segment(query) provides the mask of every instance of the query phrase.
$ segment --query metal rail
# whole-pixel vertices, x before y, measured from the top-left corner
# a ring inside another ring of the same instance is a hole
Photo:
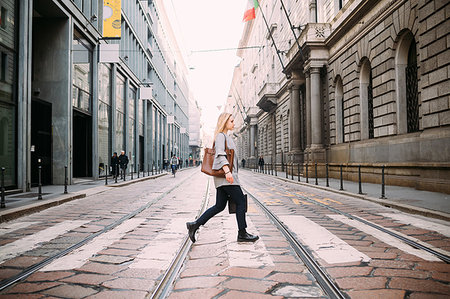
[[[314,277],[329,297],[334,299],[336,298],[341,299],[346,297],[340,290],[338,286],[334,283],[330,276],[324,271],[316,261],[311,252],[302,244],[297,240],[286,226],[280,221],[276,215],[272,213],[269,209],[254,196],[245,189],[244,189],[248,195],[252,197],[254,200],[268,216],[286,238],[299,257],[304,263]]]
[[[36,272],[53,261],[57,259],[66,255],[76,249],[82,246],[96,237],[102,234],[107,232],[121,224],[126,220],[132,218],[143,211],[159,201],[171,192],[187,181],[191,177],[188,177],[179,183],[169,190],[163,193],[152,201],[144,205],[139,208],[107,226],[102,230],[87,237],[78,243],[74,244],[60,252],[52,256],[47,258],[42,261],[27,268],[20,273],[10,278],[0,281],[0,291],[26,278],[32,274]]]
[[[183,241],[182,245],[180,249],[172,261],[169,267],[160,281],[158,285],[150,297],[145,298],[166,298],[169,294],[172,288],[173,283],[177,277],[187,255],[191,248],[193,243],[187,234]],[[208,197],[210,185],[210,179],[208,179],[207,189],[202,203],[202,207],[197,216],[202,214],[206,208],[208,201]]]

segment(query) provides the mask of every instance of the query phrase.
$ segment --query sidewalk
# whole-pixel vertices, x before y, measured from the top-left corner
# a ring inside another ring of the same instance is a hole
[[[286,172],[277,172],[277,177],[283,180],[291,181],[310,187],[318,188],[340,194],[343,194],[369,200],[387,206],[410,212],[432,217],[450,220],[450,195],[442,193],[418,190],[413,188],[399,186],[385,185],[385,199],[381,199],[381,184],[366,183],[362,183],[362,194],[358,194],[359,189],[358,182],[343,180],[343,191],[340,191],[340,179],[329,178],[329,187],[326,187],[326,178],[318,178],[318,185],[315,185],[315,177],[309,178],[309,183],[306,183],[306,178],[300,175],[300,182],[298,182],[298,176],[294,175],[293,180],[290,174],[286,180]],[[248,171],[254,171],[250,169],[244,169]],[[273,175],[259,173],[262,175]]]
[[[6,208],[0,209],[0,223],[14,219],[24,215],[39,211],[54,206],[59,205],[68,201],[89,196],[103,192],[113,187],[120,187],[150,179],[154,179],[169,173],[163,170],[160,174],[149,174],[145,173],[145,177],[142,177],[142,171],[138,179],[137,173],[133,173],[133,180],[131,180],[131,175],[127,175],[126,180],[118,179],[117,184],[112,177],[108,177],[108,185],[105,185],[105,177],[97,180],[78,178],[74,178],[74,184],[66,186],[68,193],[64,195],[64,185],[52,185],[42,186],[42,199],[38,201],[38,187],[33,187],[30,192],[19,193],[5,196],[5,202]]]

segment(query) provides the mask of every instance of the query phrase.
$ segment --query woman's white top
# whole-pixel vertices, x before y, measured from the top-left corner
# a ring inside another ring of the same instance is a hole
[[[215,140],[215,156],[213,164],[212,169],[217,170],[221,168],[225,165],[229,164],[226,154],[225,149],[225,140],[226,140],[228,148],[234,150],[234,158],[233,165],[232,174],[234,181],[232,185],[224,178],[214,177],[214,183],[216,188],[223,186],[234,185],[240,185],[238,177],[238,161],[236,147],[232,138],[224,133],[219,133]]]

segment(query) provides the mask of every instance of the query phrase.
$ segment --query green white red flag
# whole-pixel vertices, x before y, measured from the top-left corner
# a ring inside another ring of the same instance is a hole
[[[251,21],[249,20],[255,19],[256,15],[255,10],[259,7],[259,3],[258,0],[248,0],[248,5],[246,10],[244,14],[243,21],[244,22]]]

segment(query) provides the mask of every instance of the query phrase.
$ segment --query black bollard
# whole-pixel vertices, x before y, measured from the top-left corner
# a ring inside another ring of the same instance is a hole
[[[108,172],[107,174],[108,170],[108,166],[106,165],[105,165],[105,185],[108,185]]]
[[[126,169],[128,169],[124,167],[122,170],[123,176],[123,181],[126,181]]]
[[[358,194],[363,194],[362,189],[361,174],[361,165],[358,165],[358,178],[359,190]]]
[[[68,168],[69,167],[65,166],[65,173],[64,188],[64,194],[67,194],[68,193],[67,189],[68,181]]]
[[[318,185],[318,180],[317,167],[317,163],[315,163],[315,185]]]
[[[115,177],[114,175],[115,179],[115,183],[117,183],[117,178],[119,173],[119,169],[117,163],[115,167],[116,168],[115,171]]]
[[[328,167],[328,163],[326,163],[326,187],[329,187],[329,177],[328,170],[329,172]]]
[[[275,176],[277,176],[277,164],[275,162]]]
[[[285,167],[286,175],[286,179],[288,179],[288,166],[287,162]]]
[[[0,208],[6,208],[5,201],[5,195],[4,178],[5,169],[3,166],[1,169],[1,201]]]
[[[148,163],[147,173],[148,171],[148,176],[150,176],[150,166]]]
[[[381,193],[381,197],[379,198],[384,199],[386,198],[385,195],[385,165],[383,165],[382,168],[382,176]]]
[[[42,198],[42,193],[41,176],[42,168],[39,164],[38,169],[38,200],[41,200]]]
[[[294,163],[292,163],[291,168],[291,180],[294,180]]]
[[[131,170],[130,168],[131,176],[131,180],[133,180],[133,176],[134,168],[133,170],[134,166],[135,165],[131,165]]]
[[[152,177],[154,174],[154,162],[152,162]]]
[[[274,173],[273,168],[273,161],[271,164],[271,175],[273,176]]]
[[[137,176],[138,174],[137,178],[141,177],[140,176],[140,166],[138,163],[138,167]]]
[[[342,191],[343,189],[344,191],[343,186],[343,179],[342,170],[343,166],[341,163],[340,168],[340,189],[338,189]]]
[[[298,182],[300,182],[300,163],[298,163]]]
[[[309,178],[308,167],[308,163],[306,163],[306,183],[309,183]]]

